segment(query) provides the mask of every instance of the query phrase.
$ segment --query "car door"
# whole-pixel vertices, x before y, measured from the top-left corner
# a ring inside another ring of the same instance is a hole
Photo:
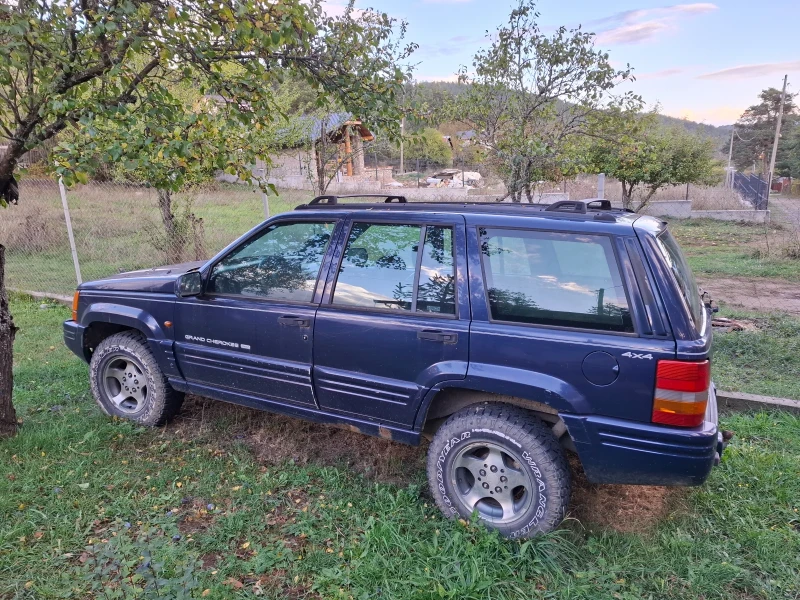
[[[333,259],[322,303],[318,309],[314,332],[314,384],[320,408],[372,419],[376,421],[411,426],[416,411],[427,390],[443,380],[464,378],[467,368],[469,335],[469,306],[466,288],[466,248],[463,217],[455,215],[372,214],[361,212],[353,215],[346,225],[347,229]]]
[[[180,300],[175,310],[176,354],[178,365],[186,380],[199,385],[239,392],[250,396],[315,406],[311,375],[312,349],[315,312],[322,295],[322,284],[318,288],[319,274],[327,272],[331,243],[337,233],[335,219],[283,218],[266,225],[204,270],[205,286],[202,296]]]

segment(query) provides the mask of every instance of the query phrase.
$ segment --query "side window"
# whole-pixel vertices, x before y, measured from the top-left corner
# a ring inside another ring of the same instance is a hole
[[[634,332],[632,319],[611,241],[605,236],[481,228],[481,252],[492,318],[496,320],[621,332]]]
[[[420,271],[416,307],[418,312],[428,312],[455,315],[455,266],[453,252],[453,229],[449,227],[427,226]]]
[[[455,314],[455,266],[453,256],[453,231],[450,227],[354,223],[348,238],[333,294],[333,304],[393,310]],[[422,256],[418,254],[421,240],[423,243]]]
[[[211,293],[228,294],[288,301],[311,302],[321,266],[334,226],[333,222],[298,222],[294,223],[279,223],[268,228],[261,234],[233,251],[214,266],[210,276],[207,291]]]

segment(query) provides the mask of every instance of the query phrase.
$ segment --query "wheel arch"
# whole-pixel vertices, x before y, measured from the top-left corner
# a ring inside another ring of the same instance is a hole
[[[432,398],[428,401],[425,413],[420,422],[421,430],[426,437],[433,435],[449,416],[467,407],[480,404],[493,403],[509,404],[527,410],[541,419],[552,431],[561,444],[569,449],[575,449],[564,422],[561,418],[557,409],[545,403],[521,397],[485,391],[468,387],[450,386],[436,390]]]
[[[95,348],[104,340],[111,336],[124,331],[137,331],[143,336],[150,347],[163,373],[169,377],[182,377],[177,367],[173,350],[173,338],[167,334],[152,314],[142,309],[134,307],[108,303],[95,303],[88,306],[82,314],[80,319],[82,323],[86,323],[87,330],[84,334],[84,354],[89,361]]]

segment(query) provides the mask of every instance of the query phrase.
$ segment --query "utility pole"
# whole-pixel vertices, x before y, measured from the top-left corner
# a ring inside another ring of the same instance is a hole
[[[732,128],[729,150],[728,162],[726,174],[726,187],[733,187],[732,161],[732,153],[733,145],[735,130],[735,124]]]
[[[767,198],[771,190],[771,183],[774,171],[779,140],[784,107],[788,75],[785,75],[782,89],[781,102],[777,119],[775,134],[767,180]]]

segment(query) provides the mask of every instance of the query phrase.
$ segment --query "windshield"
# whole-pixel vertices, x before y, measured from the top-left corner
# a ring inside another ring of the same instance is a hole
[[[666,262],[673,274],[697,330],[702,331],[705,325],[704,320],[706,316],[703,304],[696,281],[676,241],[669,231],[665,231],[655,238]]]

